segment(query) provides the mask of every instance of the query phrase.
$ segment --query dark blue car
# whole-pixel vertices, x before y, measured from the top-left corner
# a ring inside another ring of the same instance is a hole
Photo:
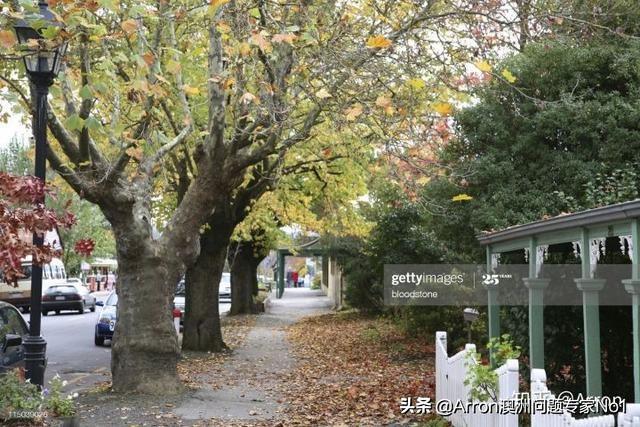
[[[104,303],[100,301],[96,305],[103,305],[98,321],[95,327],[95,337],[94,341],[95,345],[100,346],[104,345],[105,340],[111,340],[115,330],[117,315],[117,306],[118,298],[116,293],[112,292],[107,298]]]
[[[0,301],[0,374],[10,369],[24,367],[24,351],[22,345],[22,340],[29,332],[28,325],[18,310],[12,305],[8,303]]]

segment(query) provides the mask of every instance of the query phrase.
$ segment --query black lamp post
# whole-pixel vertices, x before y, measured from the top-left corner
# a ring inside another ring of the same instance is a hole
[[[18,40],[22,49],[25,67],[31,83],[32,98],[35,102],[35,111],[32,122],[33,134],[35,141],[35,176],[45,182],[47,142],[47,99],[50,86],[53,82],[59,70],[62,58],[66,50],[66,42],[58,46],[51,46],[38,30],[34,29],[30,23],[24,20],[19,20],[14,26]],[[23,341],[25,353],[26,377],[33,383],[42,387],[44,383],[44,373],[46,365],[46,342],[41,335],[42,266],[33,262],[32,268],[30,306],[30,333]],[[32,20],[38,22],[38,28],[42,28],[61,25],[49,9],[46,1],[38,1],[39,12]],[[43,246],[43,237],[34,233],[33,240],[34,245]],[[38,202],[44,205],[44,194]]]

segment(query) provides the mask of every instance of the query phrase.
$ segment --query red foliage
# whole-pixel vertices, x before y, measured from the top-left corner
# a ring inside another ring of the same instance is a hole
[[[75,252],[84,257],[89,257],[93,251],[95,247],[95,242],[91,239],[81,239],[75,242],[74,248]]]
[[[32,176],[16,176],[0,171],[0,267],[4,280],[8,283],[14,283],[23,275],[20,260],[31,254],[35,263],[46,263],[54,256],[59,255],[56,249],[48,245],[37,247],[32,242],[31,236],[34,232],[42,237],[48,231],[60,227],[70,227],[75,221],[74,216],[67,212],[61,216],[44,206],[43,202],[45,194],[49,193],[42,181]]]

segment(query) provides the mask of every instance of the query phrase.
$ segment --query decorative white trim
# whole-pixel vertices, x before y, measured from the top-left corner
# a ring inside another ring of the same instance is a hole
[[[592,278],[595,275],[596,265],[602,256],[606,255],[605,242],[607,238],[601,237],[603,238],[594,238],[589,240],[590,246],[590,266]]]
[[[581,251],[580,242],[576,241],[577,242],[572,242],[573,250],[574,257],[577,259],[580,258]]]
[[[625,235],[623,236],[619,236],[620,246],[621,251],[623,255],[627,254],[630,259],[633,260],[633,245],[632,236],[630,235]],[[625,244],[626,241],[626,246]]]
[[[529,258],[529,248],[524,248],[524,261],[527,262],[528,262]]]
[[[539,275],[544,261],[548,259],[548,251],[549,245],[539,245],[536,249],[536,269],[537,275]]]
[[[492,270],[498,269],[497,268],[499,264],[501,255],[500,253],[492,253],[491,256],[491,266]]]

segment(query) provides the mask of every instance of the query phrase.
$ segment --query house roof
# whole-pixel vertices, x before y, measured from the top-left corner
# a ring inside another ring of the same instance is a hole
[[[480,234],[476,237],[482,245],[488,245],[531,236],[543,233],[555,232],[570,229],[598,225],[610,224],[627,220],[634,218],[640,218],[640,199],[616,204],[558,216],[521,225],[512,226],[499,231]]]

